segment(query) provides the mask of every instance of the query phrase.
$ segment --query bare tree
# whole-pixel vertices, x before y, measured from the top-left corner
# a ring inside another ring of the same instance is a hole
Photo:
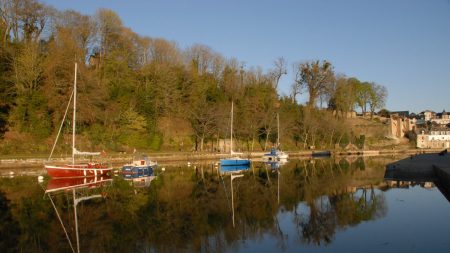
[[[6,43],[10,35],[14,20],[14,6],[12,1],[6,0],[0,0],[0,26],[2,42],[5,47]]]
[[[21,40],[37,42],[39,40],[40,36],[47,24],[49,17],[49,12],[50,8],[35,0],[0,0],[0,29],[3,43],[6,43],[8,37],[12,35],[12,40],[17,41]]]
[[[286,75],[287,74],[286,65],[287,65],[286,60],[282,57],[278,57],[274,62],[274,70],[273,68],[270,72],[270,75],[273,79],[273,84],[275,89],[277,89],[279,84],[279,80],[281,79],[282,75]]]
[[[374,83],[370,83],[371,89],[369,101],[368,101],[372,117],[376,109],[380,109],[384,107],[388,93],[388,92],[385,86]]]
[[[122,21],[118,15],[114,11],[107,9],[99,9],[97,12],[95,17],[97,25],[97,43],[99,44],[100,64],[102,61],[111,50],[114,44],[114,42],[120,34],[121,30],[123,27]]]
[[[317,61],[306,62],[298,65],[296,69],[295,82],[295,91],[306,89],[308,90],[309,97],[308,106],[310,107],[314,107],[316,103],[317,98],[323,93],[328,85],[333,82],[334,76],[333,68],[330,62],[326,61],[326,60],[321,63],[318,59]]]
[[[295,62],[292,66],[295,74],[294,84],[293,82],[290,89],[291,95],[290,95],[294,103],[297,103],[296,98],[298,95],[302,94],[303,88],[303,87],[300,82],[295,81],[296,80],[300,80],[301,78],[300,74],[302,73],[300,71],[296,71],[300,68],[300,64],[296,63]]]
[[[186,60],[188,65],[192,65],[197,71],[197,73],[201,75],[206,73],[212,69],[213,52],[212,51],[209,47],[203,45],[197,44],[195,44],[195,45],[189,48],[186,52]]]

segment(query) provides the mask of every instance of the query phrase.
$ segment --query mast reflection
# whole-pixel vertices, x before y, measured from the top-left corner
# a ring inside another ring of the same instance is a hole
[[[80,244],[77,209],[78,204],[84,201],[96,198],[102,198],[103,194],[94,194],[93,189],[107,186],[112,184],[112,179],[109,177],[92,177],[88,178],[51,178],[48,182],[47,187],[45,191],[45,195],[48,196],[54,209],[69,244],[73,252],[80,252]],[[60,214],[53,198],[59,194],[67,194],[67,201],[70,201],[70,197],[72,197],[71,203],[67,203],[73,205],[73,213],[75,230],[76,244],[76,249],[75,249],[66,227]]]

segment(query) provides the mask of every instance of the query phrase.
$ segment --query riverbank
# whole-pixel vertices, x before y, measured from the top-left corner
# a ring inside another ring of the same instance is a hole
[[[385,149],[381,150],[345,150],[321,150],[295,151],[287,152],[291,158],[309,158],[317,156],[367,156],[390,155],[406,155],[415,154],[434,153],[442,151],[442,149],[404,149],[400,150],[394,149]],[[151,160],[156,161],[160,164],[169,164],[185,162],[194,163],[200,161],[213,160],[217,160],[228,157],[230,154],[221,153],[199,152],[159,152],[155,153],[149,152],[147,154]],[[10,156],[4,157],[0,157],[0,169],[5,168],[15,168],[19,167],[23,168],[40,166],[47,163],[47,158],[43,155],[23,155],[15,157]],[[100,159],[106,161],[114,166],[119,166],[132,160],[134,154],[116,153]],[[260,160],[261,158],[266,152],[255,152],[251,153],[246,153],[242,156],[254,159],[256,161]],[[60,157],[52,158],[51,163],[62,164],[68,163],[71,161],[71,157],[62,157],[60,154]],[[85,159],[81,159],[80,162],[87,162],[90,160]]]

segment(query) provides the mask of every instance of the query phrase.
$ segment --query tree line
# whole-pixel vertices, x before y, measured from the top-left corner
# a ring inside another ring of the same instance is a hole
[[[343,115],[359,106],[363,112],[372,111],[383,107],[387,94],[385,86],[373,83],[361,82],[357,79],[335,74],[331,63],[327,61],[310,61],[295,65],[295,78],[289,95],[279,95],[277,91],[280,79],[287,73],[287,62],[281,57],[275,60],[272,69],[265,71],[260,67],[247,67],[236,58],[228,59],[207,46],[198,44],[182,49],[173,41],[139,35],[123,25],[122,19],[113,11],[108,9],[100,9],[92,16],[84,15],[72,10],[59,11],[36,0],[0,0],[0,144],[4,153],[23,151],[45,152],[49,149],[58,129],[73,88],[73,67],[75,62],[79,64],[78,79],[78,132],[80,144],[90,148],[101,148],[118,151],[133,148],[153,150],[217,150],[220,139],[228,138],[231,100],[235,103],[235,131],[239,150],[265,150],[276,142],[276,113],[280,115],[281,138],[286,147],[299,149],[314,146],[325,148],[351,140],[355,134],[348,128],[348,123]],[[298,95],[305,92],[309,94],[308,104],[299,104]],[[325,110],[322,102],[328,103]]]

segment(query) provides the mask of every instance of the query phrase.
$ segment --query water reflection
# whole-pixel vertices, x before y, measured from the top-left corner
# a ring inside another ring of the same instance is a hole
[[[95,194],[92,190],[96,188],[104,187],[112,184],[112,179],[109,177],[92,177],[90,178],[69,178],[49,179],[45,193],[45,194],[49,199],[63,230],[70,247],[73,252],[80,252],[80,242],[77,207],[82,202],[97,198],[102,198],[103,194]],[[75,231],[76,247],[73,244],[71,237],[68,232],[68,224],[65,225],[62,217],[63,213],[69,213],[68,209],[59,211],[59,209],[53,198],[60,194],[64,194],[68,203],[62,204],[62,206],[73,204],[73,215]]]
[[[254,252],[263,247],[266,251],[299,250],[308,246],[310,250],[322,245],[333,246],[337,236],[364,224],[368,221],[376,222],[387,215],[386,191],[393,186],[384,181],[384,168],[389,159],[364,159],[359,157],[340,159],[292,160],[287,163],[252,163],[252,168],[223,171],[211,163],[169,167],[146,187],[136,188],[123,178],[117,177],[107,188],[83,186],[75,189],[62,183],[49,181],[46,190],[61,188],[66,190],[49,192],[52,196],[43,200],[38,187],[30,187],[32,179],[25,178],[1,179],[0,189],[4,194],[0,201],[6,207],[4,213],[9,213],[11,224],[17,224],[23,229],[17,234],[17,238],[0,239],[3,244],[13,240],[20,243],[16,248],[23,251],[46,252],[71,251],[66,237],[76,241],[76,230],[68,229],[76,224],[75,218],[79,218],[80,251],[109,252],[216,252],[234,251]],[[79,203],[73,200],[100,194],[102,198],[88,199]],[[68,232],[66,236],[55,211],[59,212]],[[74,216],[74,206],[77,212]],[[90,182],[76,182],[85,184]]]
[[[18,251],[17,240],[18,242],[20,237],[20,233],[19,222],[15,218],[12,212],[11,201],[7,198],[7,194],[3,191],[0,191],[0,216],[1,220],[0,231],[0,249],[5,250],[5,252],[14,252]]]
[[[228,174],[239,173],[244,171],[249,170],[250,166],[249,164],[246,164],[242,165],[228,165],[226,166],[220,165],[220,173],[224,174]]]
[[[437,154],[419,154],[421,155],[416,155],[390,163],[386,165],[386,171],[384,177],[390,188],[407,188],[418,185],[424,188],[430,189],[436,186],[450,203],[450,182],[448,179],[449,174],[446,168],[449,160],[447,156],[441,156]],[[445,169],[437,169],[440,167]]]

